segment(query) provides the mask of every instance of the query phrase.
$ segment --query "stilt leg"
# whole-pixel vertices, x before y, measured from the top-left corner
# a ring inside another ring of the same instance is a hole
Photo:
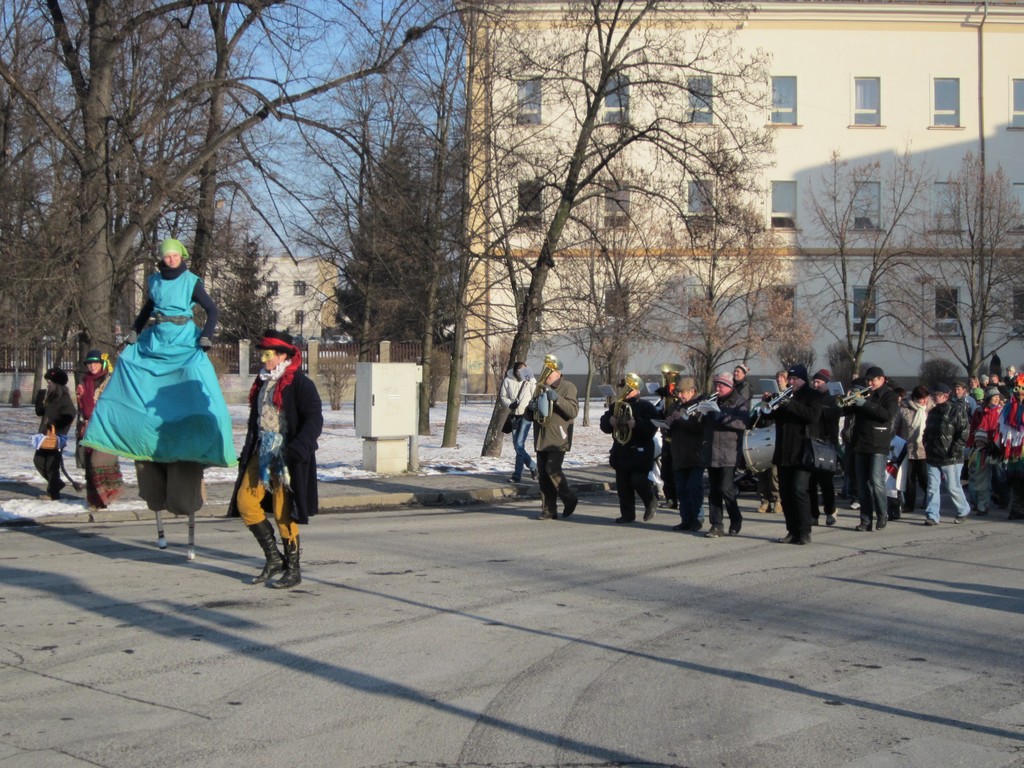
[[[189,513],[188,522],[188,541],[187,560],[192,561],[195,557],[195,511]]]
[[[158,535],[157,545],[159,549],[167,549],[167,544],[165,536],[162,516],[162,512],[160,510],[156,510],[155,512]]]

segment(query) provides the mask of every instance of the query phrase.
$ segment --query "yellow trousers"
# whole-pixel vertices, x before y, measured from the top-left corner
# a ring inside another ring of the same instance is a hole
[[[255,525],[265,519],[265,512],[262,505],[267,493],[271,493],[271,505],[281,540],[295,541],[298,537],[300,527],[291,518],[291,502],[289,495],[280,478],[274,477],[272,481],[272,491],[268,491],[259,478],[259,462],[258,455],[255,451],[246,468],[244,476],[236,497],[237,505],[241,518],[246,525]]]

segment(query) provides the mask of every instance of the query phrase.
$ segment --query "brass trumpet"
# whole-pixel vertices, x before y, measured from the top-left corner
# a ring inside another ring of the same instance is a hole
[[[848,392],[836,398],[836,405],[840,407],[848,407],[854,405],[854,400],[867,394],[870,390],[870,386],[865,385],[863,386],[853,388]]]
[[[770,414],[791,399],[794,394],[793,387],[788,387],[767,401],[763,402],[759,405],[759,409],[762,414],[766,415]]]
[[[561,369],[562,365],[559,359],[554,354],[547,354],[544,359],[542,371],[529,405],[529,409],[533,414],[533,422],[542,427],[550,414],[550,402],[545,398],[541,402],[541,397],[548,388],[546,383],[553,372]]]
[[[624,378],[624,384],[617,399],[613,405],[613,417],[617,420],[612,433],[615,441],[623,445],[629,442],[632,436],[633,430],[629,423],[633,420],[632,407],[626,400],[627,395],[633,390],[642,391],[643,382],[639,375],[628,372]]]

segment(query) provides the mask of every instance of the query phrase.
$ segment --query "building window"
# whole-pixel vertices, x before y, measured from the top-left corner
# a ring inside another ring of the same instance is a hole
[[[960,80],[955,78],[936,78],[934,82],[933,119],[932,125],[939,127],[960,127]]]
[[[306,294],[307,285],[305,281],[295,281],[293,284],[293,296],[305,296]]]
[[[608,88],[605,98],[604,122],[610,124],[626,124],[629,119],[629,91],[630,85],[628,76],[622,74],[612,75],[608,84]]]
[[[542,78],[537,77],[517,81],[517,123],[521,125],[534,124],[540,124],[542,113],[541,88]]]
[[[855,78],[855,96],[854,125],[880,126],[880,116],[880,78]]]
[[[267,297],[274,297],[278,295],[278,281],[267,281]]]
[[[792,318],[796,316],[796,291],[794,286],[788,285],[783,285],[779,286],[775,286],[771,289],[773,299],[771,308],[774,314],[779,317]]]
[[[933,186],[933,198],[932,203],[934,230],[944,232],[961,232],[961,223],[959,199],[960,185],[955,182],[936,182]]]
[[[701,76],[697,77],[689,77],[686,82],[689,93],[690,122],[700,124],[711,124],[713,120],[713,106],[712,79],[708,76]]]
[[[305,317],[305,312],[302,310],[296,310],[294,313],[294,323],[301,328],[303,326]]]
[[[629,314],[629,290],[628,285],[620,285],[611,287],[605,289],[605,312],[608,317],[613,318],[626,319]]]
[[[1024,183],[1012,183],[1011,192],[1017,208],[1015,212],[1016,220],[1013,230],[1017,232],[1024,231]]]
[[[543,182],[539,179],[518,182],[518,214],[517,225],[526,228],[537,228],[541,226],[542,220],[542,198]]]
[[[690,284],[685,287],[685,304],[688,318],[698,318],[707,317],[711,306],[704,287],[699,285]]]
[[[704,179],[693,179],[688,182],[688,190],[687,209],[689,214],[700,216],[711,216],[714,210],[713,205],[713,198],[714,188],[712,180]]]
[[[1010,126],[1016,128],[1024,128],[1024,79],[1014,79],[1012,82],[1012,108]]]
[[[861,322],[864,321],[864,329],[866,333],[872,334],[876,333],[877,325],[877,288],[870,288],[863,286],[854,286],[853,291],[853,300],[851,308],[851,320],[854,325],[854,331],[859,332]]]
[[[935,329],[937,334],[943,335],[954,334],[958,332],[959,308],[959,289],[955,287],[941,286],[935,286]]]
[[[853,230],[875,231],[881,229],[880,204],[880,182],[856,182],[853,201]]]
[[[771,124],[786,125],[797,125],[797,78],[793,76],[772,77],[772,109],[770,119]]]
[[[630,207],[630,189],[618,189],[609,192],[605,195],[604,202],[605,214],[604,225],[608,228],[624,227],[628,223]]]
[[[1024,289],[1014,289],[1012,298],[1013,326],[1013,333],[1016,335],[1024,335]]]
[[[277,328],[279,324],[278,322],[279,318],[279,312],[275,310],[271,310],[269,314],[270,323],[273,328]]]
[[[797,181],[771,181],[771,227],[778,229],[796,229],[797,194]]]

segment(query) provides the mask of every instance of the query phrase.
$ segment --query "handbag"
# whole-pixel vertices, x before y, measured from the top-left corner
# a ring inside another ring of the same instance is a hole
[[[829,472],[835,473],[838,468],[838,459],[836,447],[829,440],[818,438],[806,438],[804,442],[802,460],[803,467],[812,471]]]
[[[55,430],[55,426],[51,425],[48,431],[40,442],[39,450],[57,450],[58,446],[58,438]]]
[[[517,416],[511,412],[507,415],[502,427],[502,432],[505,434],[509,434],[514,431],[516,424]]]

